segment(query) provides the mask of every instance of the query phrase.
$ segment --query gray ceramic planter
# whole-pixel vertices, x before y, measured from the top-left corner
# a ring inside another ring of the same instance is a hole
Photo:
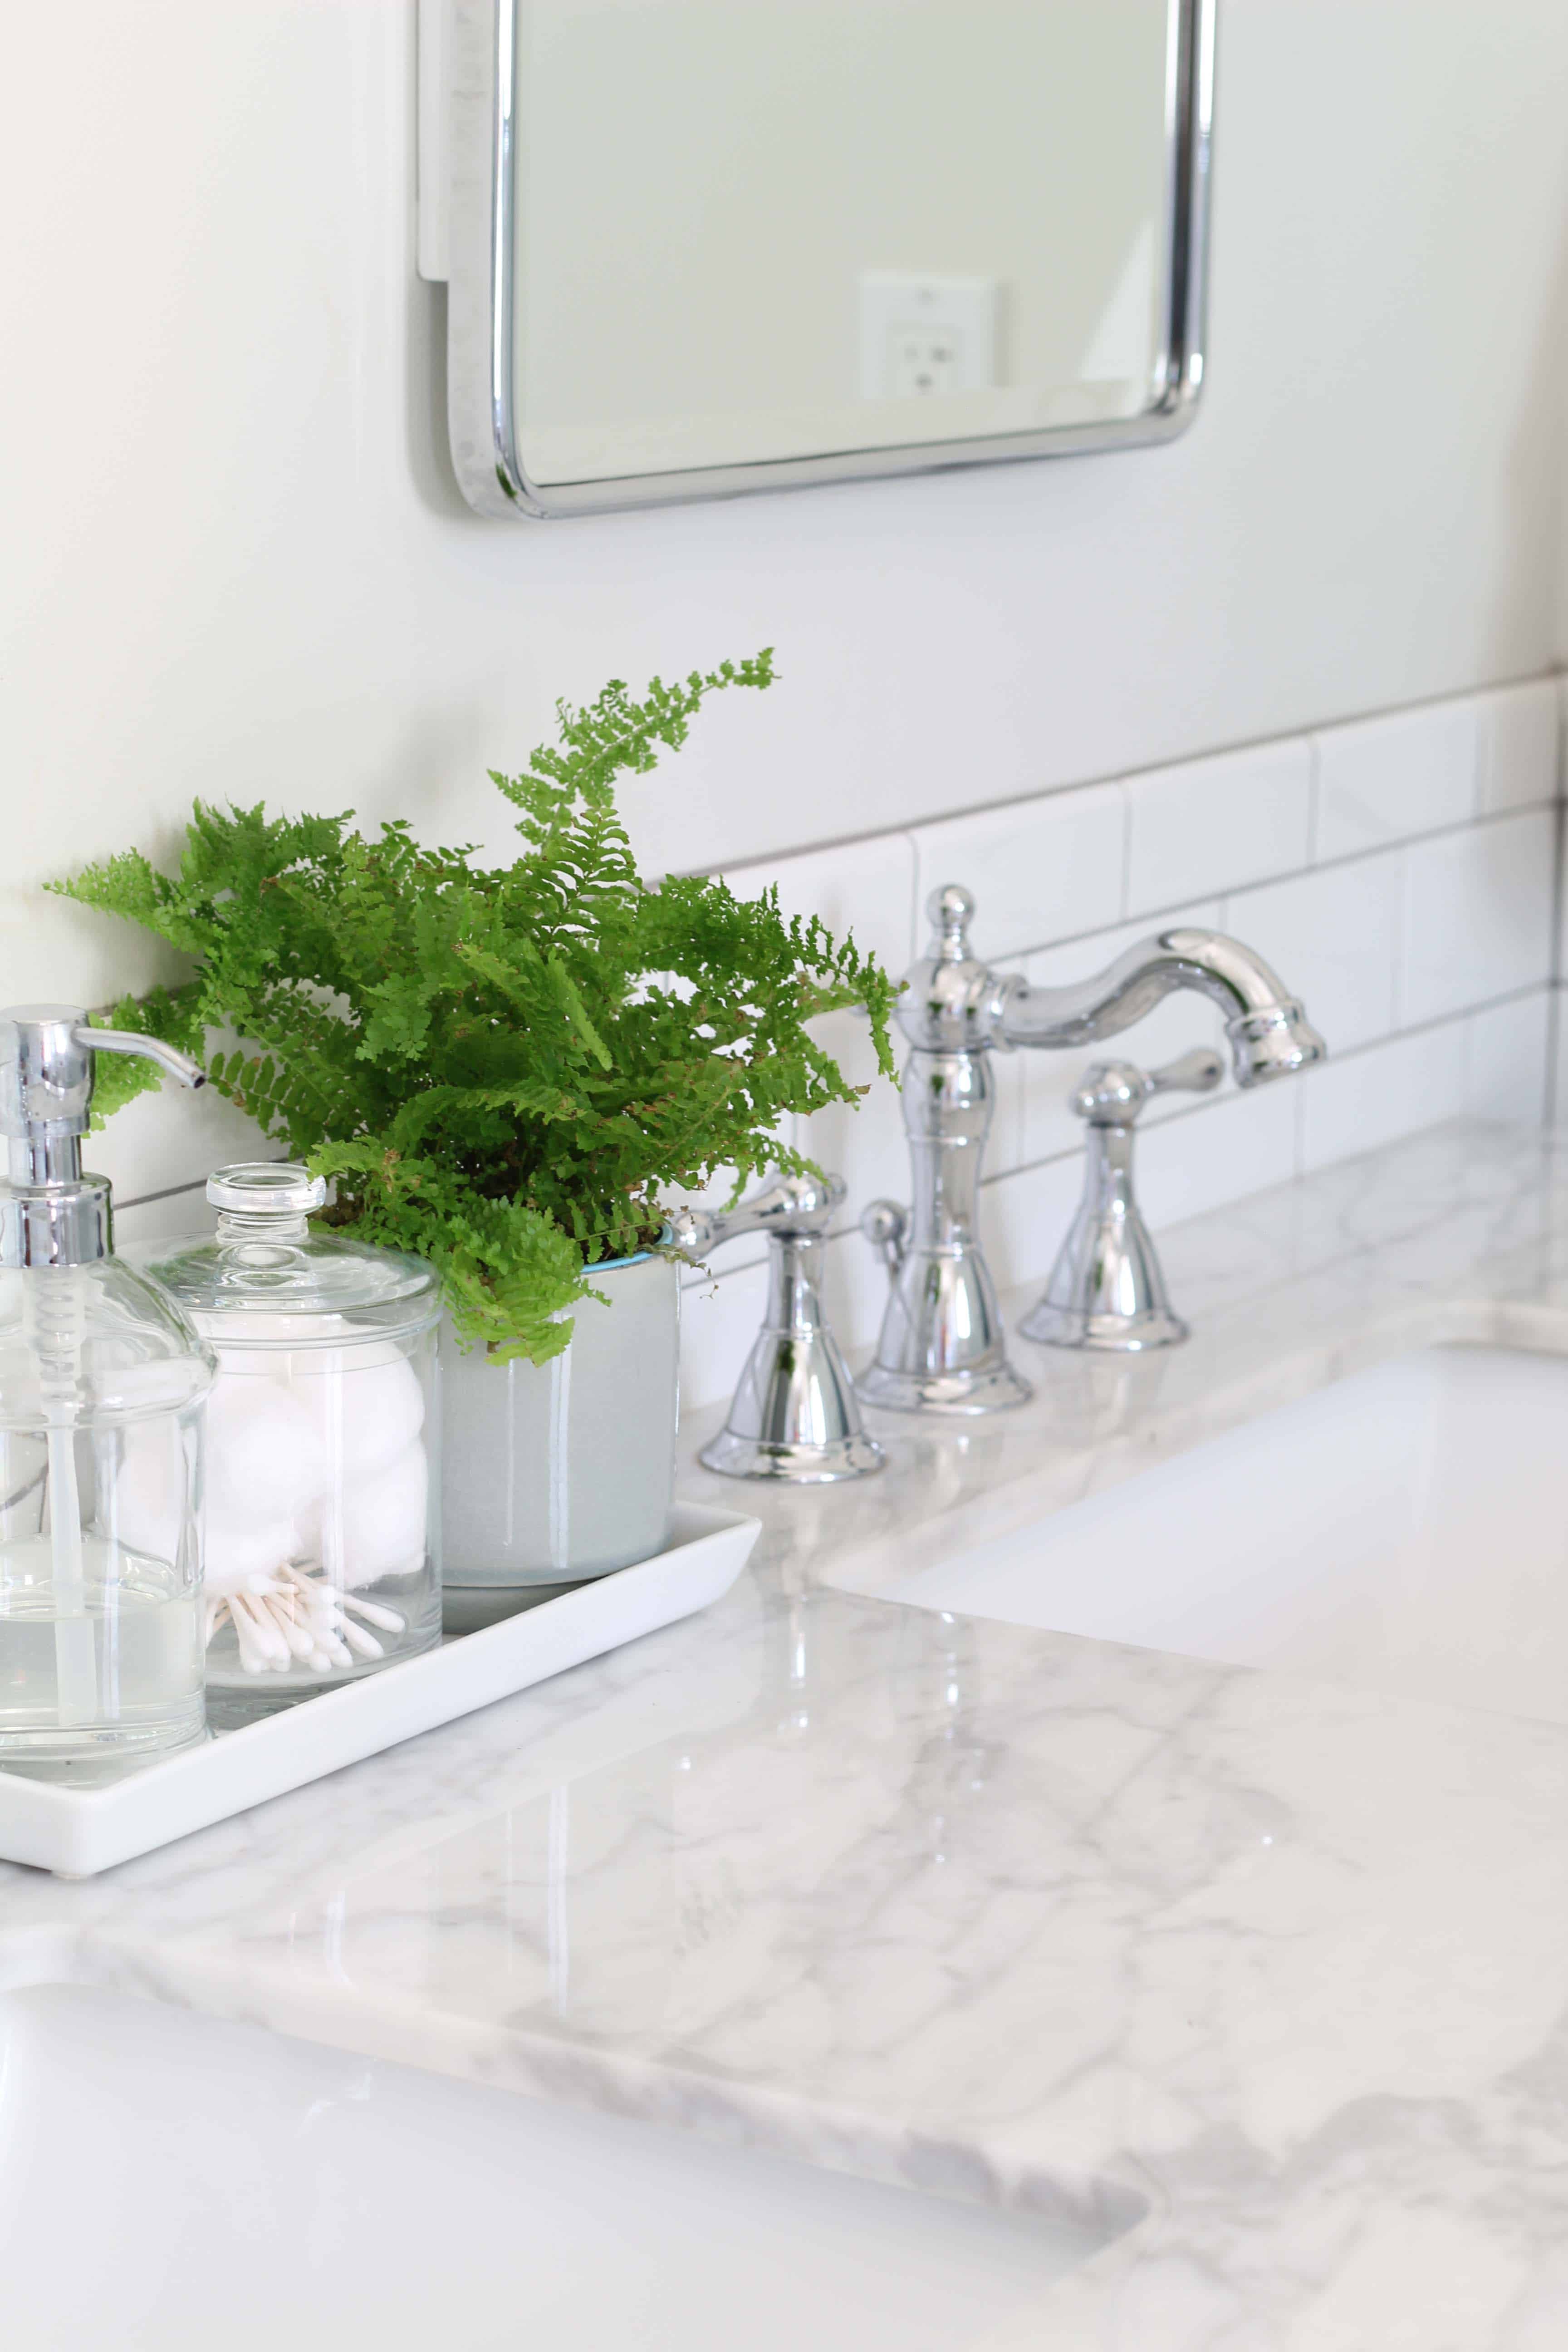
[[[474,1630],[562,1589],[647,1558],[664,1548],[669,1530],[678,1398],[678,1267],[668,1258],[645,1255],[592,1270],[591,1280],[610,1303],[588,1300],[574,1310],[574,1336],[564,1353],[546,1365],[489,1363],[481,1350],[464,1351],[446,1324],[440,1340],[443,1442],[442,1507],[446,1628],[451,1633]]]

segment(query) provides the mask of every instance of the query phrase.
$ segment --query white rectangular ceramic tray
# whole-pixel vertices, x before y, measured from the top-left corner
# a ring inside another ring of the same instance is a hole
[[[693,1613],[720,1598],[737,1579],[754,1544],[761,1522],[742,1514],[677,1503],[669,1547],[647,1561],[595,1580],[493,1626],[447,1642],[437,1650],[305,1701],[95,1790],[69,1790],[0,1770],[0,1858],[79,1877],[95,1874],[468,1713]]]

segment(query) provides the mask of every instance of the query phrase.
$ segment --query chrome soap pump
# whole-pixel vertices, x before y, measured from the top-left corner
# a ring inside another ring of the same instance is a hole
[[[156,1040],[89,1026],[80,1007],[33,1003],[0,1012],[0,1132],[5,1139],[8,1180],[0,1185],[0,1768],[85,1783],[201,1738],[205,1726],[198,1507],[202,1407],[215,1374],[212,1354],[172,1299],[111,1255],[110,1186],[80,1168],[98,1050],[146,1055],[188,1087],[205,1083],[199,1066]]]

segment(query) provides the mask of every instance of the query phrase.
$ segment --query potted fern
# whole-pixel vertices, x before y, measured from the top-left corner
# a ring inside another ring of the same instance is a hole
[[[767,1165],[810,1166],[774,1139],[782,1119],[859,1095],[810,1034],[814,1015],[856,1003],[868,1011],[882,1070],[892,1070],[887,1026],[894,989],[881,969],[817,923],[783,916],[774,892],[748,902],[711,877],[641,878],[616,805],[615,782],[679,746],[709,696],[771,684],[768,652],[635,697],[617,680],[584,709],[559,706],[559,738],[494,785],[517,808],[523,851],[511,864],[484,868],[468,848],[426,847],[402,822],[365,835],[345,815],[289,817],[196,803],[173,875],[133,848],[52,887],[87,905],[140,923],[195,961],[190,978],[116,1004],[112,1019],[205,1056],[210,1081],[285,1150],[336,1183],[327,1220],[362,1238],[422,1254],[439,1273],[447,1305],[443,1493],[447,1577],[470,1623],[516,1604],[517,1590],[580,1580],[658,1549],[668,1533],[676,1403],[678,1270],[662,1246],[664,1193],[694,1190],[728,1167],[740,1184]],[[110,1110],[145,1086],[145,1065],[117,1060],[100,1077],[100,1100]]]

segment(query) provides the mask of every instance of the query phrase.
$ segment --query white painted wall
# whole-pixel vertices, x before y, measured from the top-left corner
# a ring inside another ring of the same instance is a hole
[[[507,828],[484,777],[548,730],[554,697],[774,644],[784,682],[715,709],[679,765],[627,794],[638,842],[651,866],[734,864],[1545,668],[1563,644],[1558,615],[1568,154],[1568,12],[1555,0],[1222,0],[1211,388],[1195,430],[1173,447],[637,516],[510,528],[472,519],[452,488],[443,450],[438,297],[413,270],[413,0],[82,0],[7,12],[0,89],[0,194],[7,225],[0,407],[0,722],[10,846],[0,908],[0,991],[100,999],[153,968],[139,938],[37,896],[40,877],[129,841],[163,840],[195,793],[409,815],[433,834],[500,845]],[[179,1105],[163,1104],[100,1157],[127,1189],[178,1181],[207,1156]]]

